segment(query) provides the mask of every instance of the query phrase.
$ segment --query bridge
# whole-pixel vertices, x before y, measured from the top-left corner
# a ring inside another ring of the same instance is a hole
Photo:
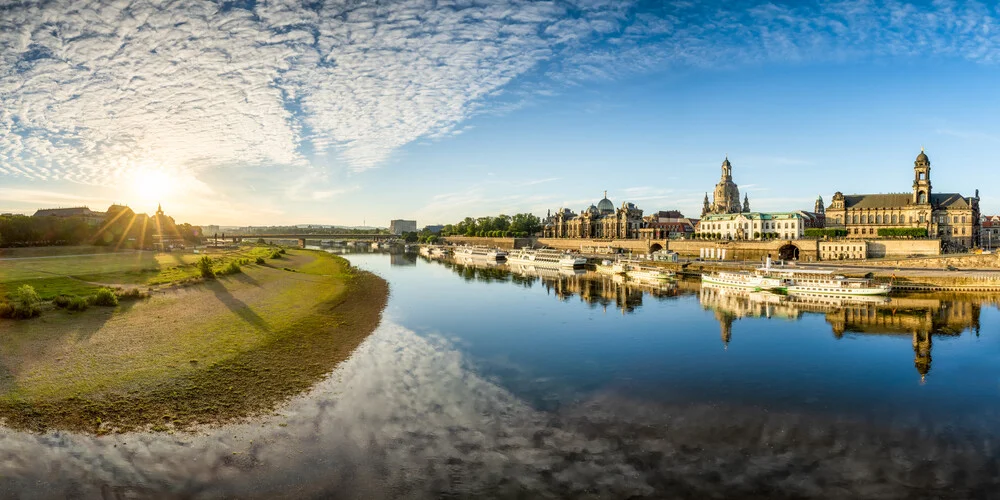
[[[357,233],[331,233],[327,234],[321,233],[302,234],[296,233],[270,234],[244,234],[238,233],[234,234],[226,233],[224,234],[220,233],[220,239],[239,241],[253,239],[261,239],[268,240],[285,239],[328,240],[354,239],[379,241],[399,238],[399,235],[389,234]]]

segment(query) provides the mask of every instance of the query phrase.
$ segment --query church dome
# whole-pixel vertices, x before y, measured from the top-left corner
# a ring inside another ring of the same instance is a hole
[[[606,190],[605,193],[605,197],[598,203],[597,208],[600,212],[605,213],[613,213],[615,210],[613,203],[607,198]]]
[[[916,158],[916,162],[929,163],[929,159],[928,157],[922,149],[918,156]]]

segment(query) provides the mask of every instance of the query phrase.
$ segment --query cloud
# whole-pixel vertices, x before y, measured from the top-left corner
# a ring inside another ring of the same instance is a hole
[[[0,176],[109,185],[141,166],[191,171],[226,166],[310,167],[312,156],[333,153],[336,165],[359,171],[386,164],[396,150],[421,138],[448,138],[463,132],[463,121],[480,112],[517,108],[531,93],[510,83],[529,75],[548,75],[533,87],[538,96],[550,95],[562,85],[678,66],[725,67],[774,61],[834,61],[862,57],[934,55],[995,64],[1000,47],[997,13],[975,2],[939,2],[921,6],[893,1],[847,1],[835,3],[761,3],[737,10],[700,2],[663,3],[641,11],[632,2],[499,0],[494,2],[401,0],[384,4],[348,1],[315,2],[284,0],[251,3],[253,10],[199,0],[157,2],[84,0],[7,5],[0,20]],[[509,91],[515,103],[501,99]]]

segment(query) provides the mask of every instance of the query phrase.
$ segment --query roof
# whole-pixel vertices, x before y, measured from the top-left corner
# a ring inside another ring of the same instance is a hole
[[[803,218],[801,214],[796,212],[741,212],[743,213],[719,214],[707,214],[700,220],[703,222],[726,221],[731,221],[741,217],[752,220],[786,220]]]
[[[864,209],[901,208],[911,206],[912,193],[891,193],[887,194],[844,195],[845,208]],[[957,193],[932,193],[930,201],[932,205],[951,208],[968,208],[968,203],[962,195]]]
[[[37,217],[51,216],[60,217],[85,216],[90,215],[99,215],[89,209],[89,208],[85,206],[83,207],[62,208],[50,209],[41,209],[35,212],[34,216]]]

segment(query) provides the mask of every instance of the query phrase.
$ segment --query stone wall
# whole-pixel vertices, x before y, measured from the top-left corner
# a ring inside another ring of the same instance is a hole
[[[611,253],[615,253],[615,249],[621,249],[625,252],[648,253],[652,244],[657,243],[666,249],[666,240],[653,240],[639,239],[617,240],[591,239],[563,238],[539,238],[536,242],[540,245],[550,248],[581,251],[587,253],[604,253],[611,249]]]
[[[867,240],[868,246],[868,258],[903,258],[911,256],[935,256],[941,254],[941,243],[939,239],[919,240],[898,240],[879,239],[875,240]]]
[[[944,269],[950,266],[960,269],[989,269],[1000,268],[1000,254],[976,255],[957,254],[953,255],[944,255],[933,257],[898,259],[883,259],[860,262],[844,262],[843,265],[853,265],[871,267],[901,268]]]
[[[475,237],[457,236],[451,236],[442,238],[445,242],[457,245],[486,246],[507,249],[521,248],[527,246],[532,246],[534,239],[530,238]]]
[[[818,241],[804,239],[802,240],[745,241],[678,240],[669,240],[667,248],[685,257],[700,257],[703,249],[714,249],[717,256],[722,249],[726,250],[725,260],[760,260],[770,256],[774,259],[778,259],[781,248],[789,244],[799,248],[799,261],[808,262],[818,260]]]

